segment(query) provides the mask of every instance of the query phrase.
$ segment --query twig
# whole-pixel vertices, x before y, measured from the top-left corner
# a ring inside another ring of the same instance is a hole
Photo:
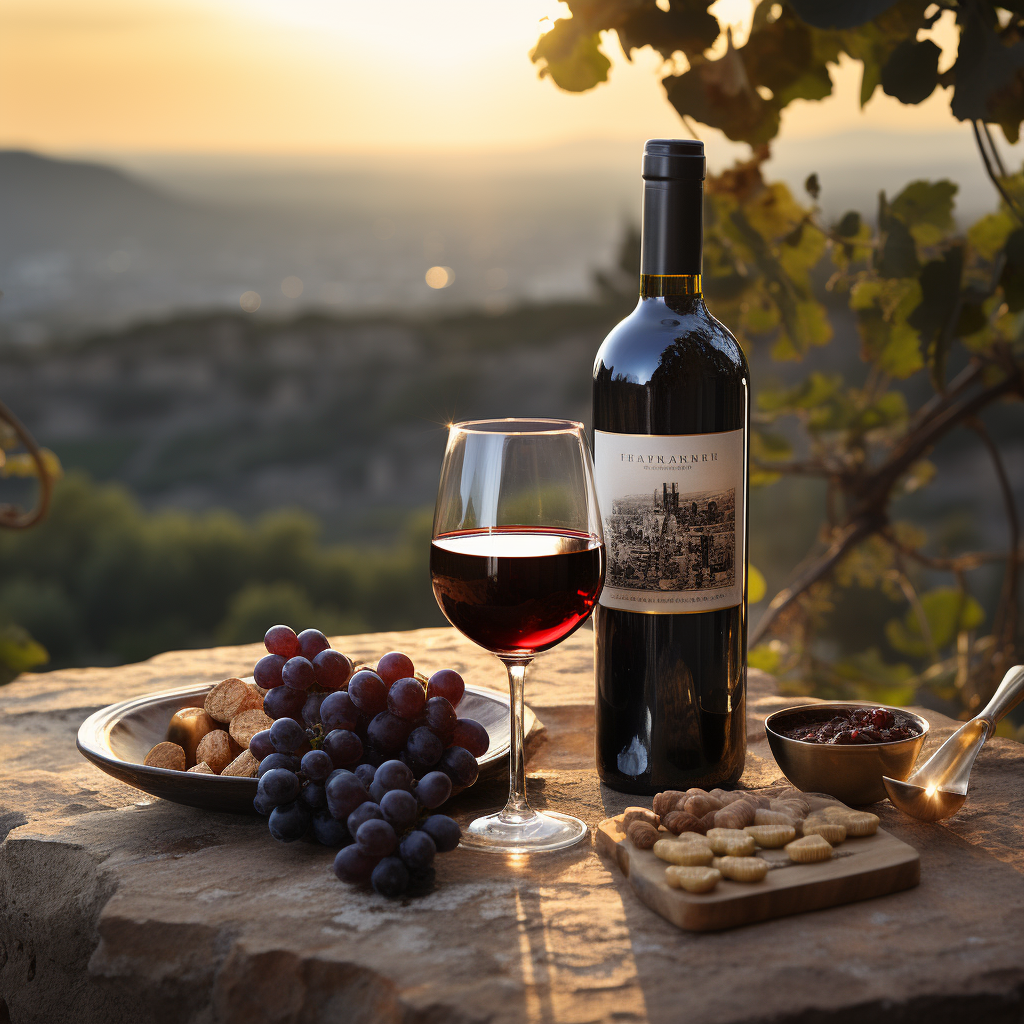
[[[988,175],[993,184],[1011,211],[1021,223],[1024,223],[1024,215],[1006,190],[992,166],[990,158],[984,146],[979,128],[979,121],[973,120],[972,126],[976,142]]]
[[[1007,172],[1000,155],[987,123],[983,121],[981,123],[983,131],[993,158],[995,161],[1001,177],[1007,177]]]
[[[39,482],[39,493],[36,506],[31,512],[22,512],[10,505],[0,505],[0,527],[15,529],[26,529],[36,524],[44,518],[48,510],[52,493],[52,481],[37,443],[27,429],[7,406],[0,400],[0,420],[9,424],[34,462]]]
[[[893,548],[905,556],[930,569],[955,573],[973,570],[985,564],[1004,561],[1007,556],[1001,552],[969,552],[956,556],[947,558],[929,555],[899,541],[891,529],[887,527],[880,531],[880,535]],[[1024,559],[1024,552],[1018,552],[1018,559]]]

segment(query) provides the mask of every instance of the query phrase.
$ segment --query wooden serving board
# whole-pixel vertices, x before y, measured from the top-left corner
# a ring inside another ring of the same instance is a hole
[[[719,930],[880,896],[913,887],[920,881],[920,862],[917,850],[880,829],[872,836],[847,839],[836,848],[832,860],[813,864],[794,865],[783,850],[759,850],[756,855],[774,865],[762,882],[743,883],[722,879],[711,893],[695,894],[669,887],[664,878],[667,865],[649,850],[639,850],[627,839],[621,827],[621,816],[601,821],[597,831],[597,850],[617,863],[639,898],[649,907],[682,929],[697,931]]]

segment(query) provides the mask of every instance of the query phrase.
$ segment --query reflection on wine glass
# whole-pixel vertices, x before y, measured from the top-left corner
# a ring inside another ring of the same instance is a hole
[[[504,419],[463,422],[451,426],[441,474],[433,528],[430,565],[434,594],[443,613],[460,632],[498,657],[508,669],[511,703],[510,793],[504,810],[475,820],[464,833],[463,845],[475,849],[520,853],[564,848],[584,838],[587,826],[577,818],[555,812],[537,812],[530,807],[525,792],[523,709],[525,670],[536,655],[553,647],[580,626],[594,608],[604,580],[605,552],[589,451],[581,423],[559,420]]]

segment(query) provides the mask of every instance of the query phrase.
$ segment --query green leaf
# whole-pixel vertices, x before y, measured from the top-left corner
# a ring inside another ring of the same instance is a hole
[[[762,573],[754,565],[748,565],[748,604],[755,604],[763,600],[767,592],[767,586],[766,581]]]
[[[861,218],[859,213],[855,211],[848,211],[834,228],[835,233],[845,238],[853,238],[859,233],[861,226]]]
[[[887,202],[885,194],[881,193],[879,199],[879,227],[884,239],[881,248],[875,255],[875,267],[882,278],[902,278],[915,276],[919,269],[915,241],[903,220],[893,215],[892,208]]]
[[[699,57],[716,42],[720,33],[719,23],[707,9],[708,3],[697,0],[674,0],[669,10],[665,11],[652,4],[635,8],[627,13],[625,20],[615,26],[624,53],[630,55],[632,50],[649,45],[668,60],[676,51],[682,51],[688,58]]]
[[[890,204],[889,211],[909,227],[921,225],[929,225],[944,231],[950,230],[953,226],[954,197],[958,190],[958,185],[944,179],[933,182],[919,179],[908,184]]]
[[[789,4],[800,18],[809,25],[819,29],[847,29],[862,25],[872,20],[895,4],[898,0],[789,0]]]
[[[885,662],[877,649],[872,647],[861,653],[846,657],[834,665],[836,675],[841,679],[858,685],[864,696],[881,703],[900,705],[910,704],[914,701],[915,690],[911,682],[914,678],[913,668],[905,663],[890,664]]]
[[[1019,228],[1010,234],[1004,248],[1006,260],[999,280],[1010,311],[1016,313],[1024,309],[1024,228]]]
[[[921,595],[920,603],[935,651],[941,651],[953,643],[958,633],[975,629],[985,620],[985,613],[979,602],[969,594],[954,587],[940,587]],[[911,608],[902,619],[891,619],[886,626],[886,635],[890,643],[895,649],[912,656],[924,657],[932,653],[927,640],[922,633],[918,617]]]
[[[748,651],[747,660],[749,666],[771,674],[777,674],[782,667],[783,659],[778,647],[770,643],[762,643]]]
[[[580,32],[577,19],[557,19],[552,29],[541,38],[531,55],[531,61],[543,62],[540,73],[541,77],[549,76],[560,89],[572,92],[583,92],[607,80],[610,62],[599,48],[600,38],[599,33]]]
[[[812,199],[816,202],[820,196],[821,190],[821,185],[817,173],[813,171],[806,179],[804,183],[804,189]]]
[[[0,626],[0,681],[6,682],[15,675],[46,663],[49,659],[48,652],[21,627],[16,625]]]
[[[770,141],[777,134],[780,122],[778,109],[759,95],[750,85],[741,59],[734,49],[717,61],[700,63],[681,75],[667,77],[662,81],[668,100],[681,116],[690,117],[720,130],[731,140],[748,142],[753,145]],[[720,66],[728,60],[729,67]]]
[[[992,261],[1005,244],[1010,234],[1018,224],[1008,213],[1001,211],[983,217],[970,228],[967,236],[970,243],[985,260]]]
[[[927,262],[920,275],[921,301],[907,319],[907,323],[918,331],[929,355],[929,363],[933,384],[937,390],[942,390],[945,384],[947,355],[953,338],[953,318],[958,310],[960,286],[964,262],[964,250],[962,245],[953,245],[939,259]]]
[[[905,104],[918,104],[928,98],[938,85],[938,65],[941,49],[931,40],[917,41],[906,39],[898,44],[881,70],[881,84],[884,92]]]
[[[990,22],[983,19],[977,7],[971,5],[961,16],[963,20],[956,63],[951,70],[955,85],[951,106],[952,113],[960,120],[990,120],[997,94],[1012,83],[1024,65],[1024,40],[1006,46],[995,30],[997,23],[993,15]]]

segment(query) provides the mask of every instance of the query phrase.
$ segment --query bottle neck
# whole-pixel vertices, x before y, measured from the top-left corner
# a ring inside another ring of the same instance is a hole
[[[644,180],[642,241],[641,248],[641,297],[695,296],[701,293],[703,225],[703,180],[660,180]]]

